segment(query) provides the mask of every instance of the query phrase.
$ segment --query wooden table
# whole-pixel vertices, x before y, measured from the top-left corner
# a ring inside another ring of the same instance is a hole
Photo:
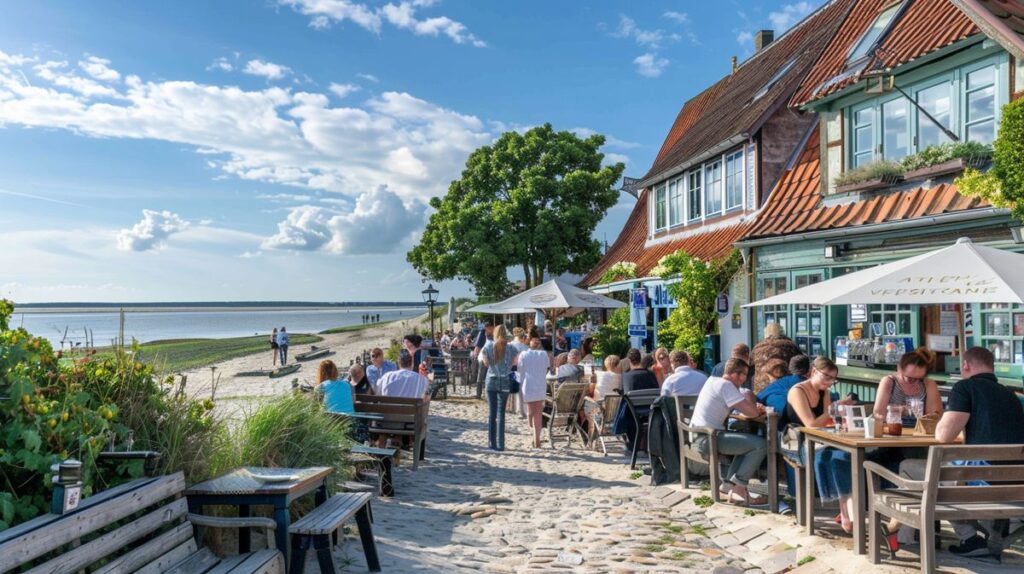
[[[195,485],[185,491],[190,513],[201,514],[203,505],[234,505],[238,507],[240,516],[248,516],[251,505],[266,505],[274,507],[274,519],[277,524],[275,535],[277,548],[285,555],[285,564],[289,564],[290,545],[288,538],[290,522],[290,506],[293,501],[315,490],[315,504],[318,506],[327,500],[326,478],[334,470],[329,467],[295,468],[277,468],[243,467],[222,476]],[[251,549],[248,529],[241,529],[239,533],[239,552],[244,553]],[[270,482],[256,478],[256,475],[295,476],[294,480]]]
[[[816,489],[814,470],[815,444],[838,449],[851,454],[851,495],[853,502],[854,514],[852,518],[854,546],[855,552],[862,555],[866,553],[866,528],[865,524],[866,512],[866,487],[864,465],[866,448],[904,448],[927,447],[940,444],[932,435],[913,435],[913,429],[904,428],[902,437],[888,435],[869,439],[864,437],[863,430],[852,432],[836,432],[832,429],[801,427],[807,450],[806,463],[806,492],[797,494],[805,500],[798,500],[808,517],[807,524],[808,534],[813,534],[813,512]]]

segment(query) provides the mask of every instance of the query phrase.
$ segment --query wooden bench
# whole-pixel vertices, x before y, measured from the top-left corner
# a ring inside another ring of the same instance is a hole
[[[882,517],[893,518],[920,531],[921,571],[930,574],[936,569],[935,547],[930,542],[936,534],[936,521],[964,521],[1024,518],[1024,445],[952,445],[929,447],[924,480],[910,480],[897,475],[876,463],[866,462],[869,491],[869,554],[873,563],[880,564],[880,545],[884,543],[880,529]],[[1020,527],[1006,538],[1001,537],[1002,546],[992,549],[998,552],[1024,535],[1024,527]],[[987,466],[966,466],[950,464],[954,461],[985,461],[992,464]],[[881,488],[882,479],[889,480],[896,488]],[[983,480],[988,486],[967,484]]]
[[[367,564],[371,572],[381,571],[369,514],[371,494],[352,492],[335,495],[290,526],[289,531],[292,546],[290,574],[300,574],[304,571],[306,551],[311,547],[315,550],[321,573],[325,574],[336,572],[331,550],[331,538],[345,522],[355,517]]]
[[[379,469],[378,484],[375,490],[379,495],[389,497],[394,496],[393,471],[394,460],[398,453],[398,449],[392,448],[382,448],[360,445],[353,445],[351,451],[354,456],[352,460],[356,464],[369,460]]]
[[[425,459],[425,453],[427,430],[427,417],[429,404],[421,398],[411,398],[389,397],[377,395],[356,395],[355,412],[377,414],[384,418],[380,421],[371,421],[369,430],[371,435],[392,435],[413,437],[413,470],[417,469],[419,461]]]
[[[31,568],[30,572],[80,572],[99,562],[90,572],[108,574],[127,572],[209,574],[271,574],[284,572],[284,556],[274,547],[276,523],[269,518],[215,518],[188,514],[183,473],[136,480],[83,500],[78,508],[62,515],[47,514],[0,533],[0,573]],[[206,548],[198,547],[193,526],[220,528],[253,528],[266,530],[267,549],[220,559]]]
[[[677,425],[679,437],[681,486],[685,489],[689,488],[689,474],[687,461],[693,461],[707,465],[709,469],[710,491],[712,499],[716,502],[720,502],[720,493],[719,489],[721,483],[717,442],[717,434],[714,430],[707,427],[699,427],[691,425],[691,421],[698,396],[676,396],[677,416]],[[706,455],[701,453],[694,444],[694,435],[702,435],[706,437],[708,451]]]

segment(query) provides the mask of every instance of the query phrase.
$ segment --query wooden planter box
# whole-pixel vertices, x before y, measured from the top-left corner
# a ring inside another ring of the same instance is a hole
[[[903,180],[903,176],[897,175],[893,176],[886,176],[858,182],[839,185],[836,188],[836,193],[846,193],[868,191],[879,189],[883,189],[892,185],[899,183]]]
[[[958,158],[945,162],[909,171],[904,174],[905,180],[920,180],[963,172],[968,167],[980,168],[991,161],[991,156],[980,156],[968,159]]]

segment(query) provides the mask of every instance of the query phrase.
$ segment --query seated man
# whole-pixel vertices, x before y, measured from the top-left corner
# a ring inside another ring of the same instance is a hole
[[[372,386],[366,374],[366,370],[362,365],[357,362],[350,367],[349,372],[349,381],[355,394],[373,394]]]
[[[698,396],[707,380],[707,376],[691,367],[691,359],[685,351],[677,350],[670,353],[670,361],[673,368],[673,373],[666,377],[662,385],[661,396]]]
[[[374,390],[376,394],[384,396],[410,398],[423,398],[429,402],[429,380],[413,370],[413,355],[406,350],[402,350],[399,355],[399,370],[387,373],[379,380]]]
[[[751,366],[751,371],[748,375],[748,381],[753,373],[750,347],[746,344],[740,343],[733,346],[731,350],[730,358],[737,358],[742,360]],[[710,375],[714,377],[721,377],[723,374],[726,361],[724,360],[714,366]]]
[[[994,371],[994,357],[991,351],[982,347],[973,347],[965,351],[961,359],[961,373],[964,378],[955,383],[950,392],[946,409],[936,427],[935,438],[941,443],[953,443],[962,431],[966,445],[1024,444],[1024,408],[1011,390],[999,383]],[[990,555],[989,541],[978,534],[973,522],[955,522],[952,525],[960,543],[949,547],[951,553],[969,557]],[[900,465],[900,475],[915,480],[923,480],[926,469],[926,461],[919,459],[906,459]],[[999,535],[1000,528],[991,528],[991,521],[984,521],[989,531]],[[896,524],[890,523],[887,530],[894,532]]]
[[[379,348],[374,348],[371,352],[371,365],[366,367],[366,376],[370,384],[375,386],[384,374],[397,370],[397,366],[392,362],[385,359],[383,350]]]
[[[626,358],[629,360],[630,370],[622,374],[622,390],[624,394],[637,390],[650,389],[656,389],[659,387],[656,376],[649,370],[642,367],[643,355],[639,349],[633,348],[627,352]]]
[[[771,383],[757,395],[757,401],[765,406],[772,407],[776,412],[781,414],[785,409],[789,390],[795,385],[805,380],[810,370],[810,358],[806,355],[801,354],[791,358],[788,366],[789,374],[775,380]]]
[[[757,472],[767,455],[767,444],[764,438],[751,434],[725,431],[727,419],[732,409],[754,418],[762,413],[762,408],[755,402],[752,394],[739,390],[746,381],[749,368],[746,362],[737,358],[730,358],[724,365],[722,377],[709,377],[700,392],[690,421],[693,426],[710,428],[718,431],[718,452],[733,458],[724,477],[721,491],[730,502],[744,502],[749,505],[766,504],[767,498],[763,496],[752,496],[747,489],[748,482]],[[701,435],[694,442],[695,448],[704,455],[708,452],[707,436]]]

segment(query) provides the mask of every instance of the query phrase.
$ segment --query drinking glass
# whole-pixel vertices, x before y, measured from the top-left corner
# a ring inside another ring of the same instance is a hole
[[[829,404],[829,413],[832,419],[833,419],[834,427],[837,432],[842,430],[843,408],[836,402],[834,402]]]
[[[900,405],[888,405],[884,429],[884,435],[901,436],[903,427],[902,421],[903,407]]]
[[[920,418],[924,413],[924,400],[917,398],[910,398],[907,402],[908,409],[915,419]]]

